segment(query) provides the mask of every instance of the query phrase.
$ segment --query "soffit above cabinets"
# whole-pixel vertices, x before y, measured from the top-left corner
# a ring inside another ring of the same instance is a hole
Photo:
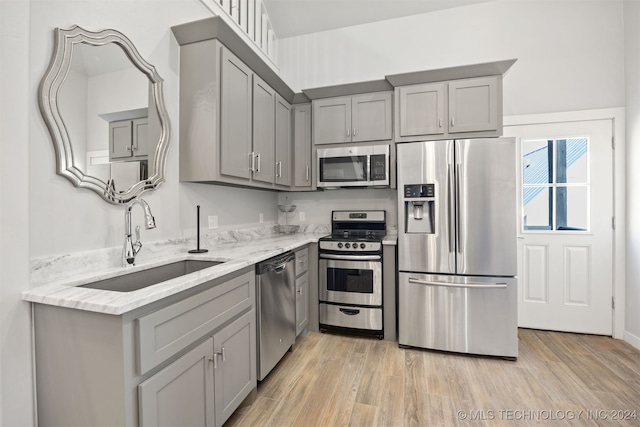
[[[454,80],[495,75],[504,75],[518,59],[510,59],[499,61],[459,66],[397,74],[385,76],[386,80],[393,86],[401,86]]]
[[[334,97],[356,95],[366,93],[378,92],[383,91],[393,90],[393,86],[386,80],[376,80],[374,81],[360,82],[354,83],[331,86],[308,89],[302,91],[308,98],[313,99],[329,98]]]
[[[294,100],[294,92],[280,77],[271,67],[266,64],[262,58],[220,17],[212,17],[171,27],[173,33],[180,46],[201,41],[213,39],[217,39],[230,50],[257,74],[261,78],[290,103]]]
[[[401,86],[454,80],[495,75],[504,75],[518,59],[510,59],[499,61],[443,68],[390,75],[386,75],[384,79],[371,81],[336,85],[302,90],[303,94],[312,100],[316,99],[355,95],[392,90],[397,86]]]

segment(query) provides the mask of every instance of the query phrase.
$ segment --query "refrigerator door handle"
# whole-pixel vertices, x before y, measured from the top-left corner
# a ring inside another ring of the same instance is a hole
[[[445,282],[435,281],[425,281],[413,278],[408,278],[409,283],[428,285],[433,286],[437,286],[459,288],[487,289],[502,289],[507,287],[507,283],[485,283],[469,282],[462,284]]]
[[[455,177],[455,181],[456,205],[458,210],[456,227],[457,233],[457,248],[458,252],[462,254],[464,250],[462,242],[462,223],[461,219],[464,208],[461,204],[461,185],[460,187],[461,171],[460,164],[456,164]]]
[[[449,252],[451,253],[455,251],[454,242],[453,229],[455,221],[455,213],[453,205],[453,193],[455,190],[453,186],[453,171],[451,165],[447,165],[447,179],[446,183],[447,199],[447,220],[448,240]]]

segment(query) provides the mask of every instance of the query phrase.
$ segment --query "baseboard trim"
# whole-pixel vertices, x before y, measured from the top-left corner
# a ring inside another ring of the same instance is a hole
[[[640,337],[637,336],[625,330],[624,334],[623,339],[634,347],[640,350]]]

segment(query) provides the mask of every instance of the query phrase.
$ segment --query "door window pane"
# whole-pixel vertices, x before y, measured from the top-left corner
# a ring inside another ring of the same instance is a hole
[[[573,138],[544,138],[529,140],[522,140],[522,188],[523,230],[576,231],[588,231],[590,206],[589,195],[590,188],[589,177],[589,139],[585,137]]]
[[[579,183],[586,184],[588,181],[588,142],[587,138],[572,138],[570,139],[560,139],[556,141],[556,176],[556,183]]]
[[[523,182],[526,184],[539,184],[552,182],[552,157],[553,153],[551,149],[552,145],[552,141],[544,140],[528,140],[523,142]]]
[[[569,230],[578,231],[587,231],[588,227],[588,211],[589,201],[588,186],[557,187],[556,192],[556,230],[560,230],[565,231]]]
[[[552,218],[550,214],[552,205],[552,188],[539,186],[537,187],[528,187],[524,189],[524,197],[527,201],[524,206],[524,230],[552,230]]]

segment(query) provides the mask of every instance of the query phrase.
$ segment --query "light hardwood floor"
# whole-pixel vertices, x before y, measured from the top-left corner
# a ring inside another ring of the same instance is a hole
[[[308,333],[258,387],[258,397],[252,405],[240,408],[224,426],[442,426],[471,425],[475,426],[526,425],[621,425],[640,426],[640,352],[625,342],[606,337],[519,329],[519,358],[516,362],[496,358],[460,355],[441,352],[399,348],[397,343],[369,338],[333,334]]]

